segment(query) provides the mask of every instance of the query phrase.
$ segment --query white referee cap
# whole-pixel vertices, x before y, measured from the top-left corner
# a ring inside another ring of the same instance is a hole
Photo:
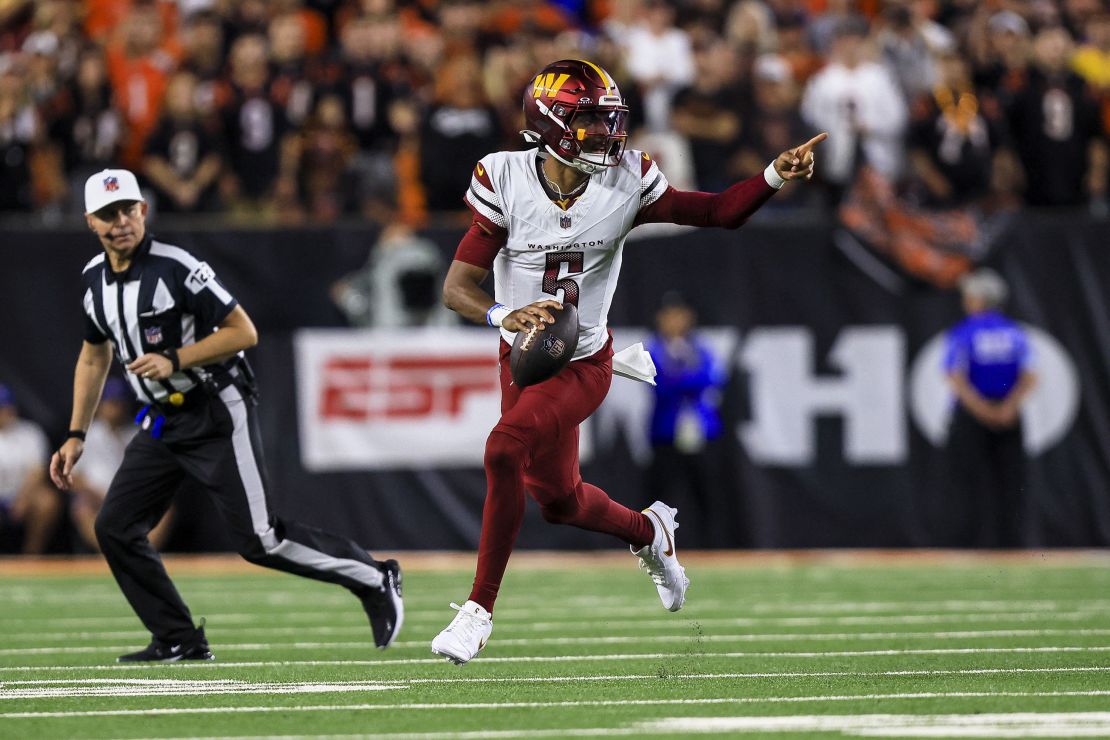
[[[106,169],[89,177],[85,185],[85,203],[86,213],[94,213],[108,205],[121,201],[130,201],[145,202],[134,174],[126,169]]]

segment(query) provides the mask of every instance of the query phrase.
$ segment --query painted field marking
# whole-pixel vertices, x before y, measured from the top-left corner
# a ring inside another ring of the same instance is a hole
[[[238,713],[369,711],[408,710],[459,710],[464,709],[489,710],[600,707],[636,705],[653,705],[687,706],[696,705],[806,703],[826,701],[833,702],[933,699],[944,698],[1048,698],[1064,696],[1105,696],[1109,692],[918,692],[916,693],[848,695],[764,697],[735,697],[688,699],[600,700],[530,702],[386,703],[338,704],[289,706],[225,707],[168,707],[139,709],[54,711],[56,712],[2,712],[0,716],[7,719],[27,719],[104,716],[141,716]],[[1068,714],[1085,715],[1110,715],[1103,712],[1079,712]],[[990,715],[944,715],[962,717],[981,717]],[[929,715],[887,715],[894,717],[913,717]],[[649,723],[641,723],[637,727],[642,731]],[[685,718],[667,718],[667,722]],[[719,718],[728,720],[740,718]]]
[[[1092,599],[1063,599],[1059,600],[959,600],[860,602],[821,602],[761,603],[741,605],[721,600],[698,600],[696,606],[701,611],[726,609],[731,613],[738,611],[762,615],[793,612],[825,614],[858,612],[871,613],[887,611],[896,612],[984,612],[1009,613],[1110,610],[1110,600]],[[41,627],[54,626],[69,629],[86,625],[96,627],[112,624],[138,626],[136,617],[129,616],[29,618],[1,618],[0,623],[12,626],[30,624]],[[568,601],[577,606],[591,608],[600,615],[611,609],[617,617],[642,612],[638,607],[627,607],[627,600],[607,597],[579,597]],[[208,612],[209,620],[229,624],[256,624],[264,614],[244,612]],[[272,619],[276,622],[299,621],[318,621],[321,615],[321,609],[309,610],[284,610]],[[550,614],[549,610],[504,607],[497,613],[500,619],[529,619],[541,614]],[[439,617],[442,611],[440,601],[415,602],[406,598],[406,611],[414,616],[427,612]],[[331,600],[338,606],[352,603],[349,598]],[[191,600],[199,600],[196,595],[190,594]],[[119,597],[112,595],[118,603]]]
[[[933,715],[882,714],[831,716],[715,717],[688,718],[678,717],[639,723],[640,728],[654,732],[676,733],[685,732],[747,733],[790,732],[837,732],[852,736],[877,737],[1051,737],[1110,736],[1110,712],[1022,713],[953,714]]]
[[[406,665],[443,665],[443,659],[360,660],[240,661],[235,662],[195,661],[153,665],[145,664],[115,664],[76,666],[0,666],[0,671],[22,672],[77,671],[97,671],[182,670],[193,669],[214,670],[269,667],[325,666],[344,667],[370,667],[387,668]],[[690,674],[674,674],[674,677],[697,678],[748,678],[853,677],[976,675],[1044,673],[1099,673],[1110,672],[1110,666],[1068,666],[1062,667],[945,669],[928,669],[893,671],[808,671]],[[548,663],[614,659],[618,660],[716,657],[711,654],[660,653],[650,654],[585,657],[565,656],[538,657],[532,656],[506,657],[483,657],[481,663]],[[630,675],[599,676],[483,678],[471,677],[459,679],[411,679],[409,683],[420,682],[450,683],[457,682],[506,681],[533,682],[575,680],[619,680],[660,678],[656,675],[632,676]]]
[[[1100,611],[1075,611],[1037,614],[1000,612],[965,614],[897,615],[852,617],[741,617],[721,618],[677,617],[672,619],[656,618],[623,620],[619,626],[624,632],[632,622],[639,628],[665,628],[686,627],[695,623],[704,627],[811,627],[825,625],[869,625],[1022,622],[1070,622],[1105,619],[1107,613]],[[279,627],[238,626],[221,627],[221,631],[228,633],[244,632],[251,633],[264,632],[269,635],[347,635],[366,634],[368,627],[362,623],[336,626],[301,626]],[[35,633],[11,634],[9,638],[30,641],[100,639],[130,639],[143,633],[137,629],[121,631]],[[518,629],[525,632],[546,632],[566,630],[572,622],[534,622],[502,623],[508,629]],[[424,621],[437,624],[446,619],[423,620],[411,619],[406,613],[406,621],[410,625]],[[599,628],[605,628],[608,624],[600,617],[591,617]]]
[[[300,694],[381,691],[404,689],[404,685],[399,683],[367,682],[329,682],[311,683],[267,682],[261,683],[231,680],[206,681],[202,680],[125,680],[122,684],[119,679],[91,679],[76,685],[26,685],[30,682],[19,682],[19,688],[9,688],[10,682],[0,683],[0,700],[87,697],[127,697],[182,696],[225,694]]]
[[[494,730],[459,732],[399,733],[364,735],[334,735],[328,737],[370,740],[477,740],[489,738],[589,737],[611,735],[657,735],[671,736],[682,731],[709,734],[756,732],[792,732],[811,731],[838,732],[842,735],[864,737],[1102,737],[1108,736],[1107,721],[1100,712],[1042,713],[959,715],[867,715],[795,717],[676,718],[639,723],[633,727]],[[235,740],[303,740],[314,736],[288,735],[282,736],[235,737]],[[209,740],[231,740],[231,738],[212,738]]]
[[[703,622],[696,621],[691,623],[673,622],[670,626],[682,632],[663,635],[601,635],[585,637],[548,637],[498,638],[497,644],[508,646],[593,644],[618,644],[642,642],[663,642],[690,637],[709,642],[820,641],[907,639],[976,639],[1006,637],[1105,636],[1110,634],[1110,628],[965,630],[805,633],[748,633],[725,635],[704,634],[696,635],[690,628]],[[273,647],[311,646],[316,647],[358,647],[366,645],[365,640],[355,641],[312,641],[253,643],[220,642],[221,646],[232,649],[255,649],[254,645]],[[28,654],[58,652],[94,652],[103,650],[126,649],[133,646],[69,646],[52,647],[0,648],[0,654]],[[145,633],[137,630],[120,632],[66,633],[69,638],[92,639],[114,639],[143,637]],[[397,647],[417,647],[426,644],[424,640],[394,642]],[[273,636],[274,630],[261,626],[249,631]],[[222,624],[219,630],[221,634],[228,631]],[[367,628],[360,627],[359,631],[365,633]]]
[[[834,617],[806,617],[710,618],[688,617],[686,621],[708,626],[734,626],[738,627],[767,625],[808,627],[829,624],[838,625],[905,624],[1001,622],[1035,622],[1106,620],[1106,612],[1080,610],[1067,612],[1037,613],[1033,614],[1001,612],[984,613]],[[568,622],[529,622],[526,627],[531,631],[548,631],[567,630]],[[634,619],[636,628],[650,628],[672,626],[676,620],[662,618]],[[597,624],[604,626],[604,621]]]
[[[731,651],[726,653],[708,652],[706,656],[739,658],[784,657],[810,658],[950,654],[1037,653],[1100,652],[1110,651],[1110,646],[1055,646],[941,648],[914,648],[844,651]],[[545,644],[555,646],[605,644],[621,644],[645,642],[673,642],[678,639],[688,646],[701,642],[724,643],[746,641],[745,635],[718,635],[699,637],[689,636],[678,638],[672,636],[573,638],[498,640],[497,645],[506,647]],[[219,643],[216,650],[245,651],[347,649],[367,649],[371,647],[368,641],[355,642],[238,643]],[[94,646],[27,648],[0,648],[0,654],[11,655],[92,654],[106,654],[129,650],[135,645],[117,645],[113,646]],[[412,648],[427,647],[429,641],[394,642],[393,648]],[[668,655],[687,655],[687,652],[675,652]],[[558,656],[565,659],[573,659],[581,656]]]
[[[772,597],[740,605],[720,599],[698,600],[697,605],[700,610],[750,613],[756,615],[791,613],[827,615],[832,613],[921,612],[937,611],[954,612],[1050,612],[1082,609],[1104,611],[1110,607],[1110,599],[1014,599],[969,600],[949,599],[914,601],[835,601],[775,602]],[[252,597],[252,591],[237,588],[232,591],[216,591],[209,593],[203,590],[187,589],[191,603],[210,601],[224,604],[232,594],[238,600],[265,606],[277,605],[301,607],[307,598],[320,608],[349,606],[355,602],[344,594],[308,594],[293,590],[281,592],[259,591]],[[9,604],[71,604],[81,599],[81,592],[56,593],[29,589],[13,593],[14,589],[0,587],[0,601]],[[602,597],[581,597],[576,605],[598,613],[616,616],[632,616],[642,611],[639,607],[628,605],[627,600]],[[438,614],[447,608],[441,599],[410,599],[405,602],[414,615]],[[545,609],[505,605],[498,612],[499,618],[529,620],[550,612]],[[3,622],[55,624],[63,626],[78,626],[86,620],[97,623],[98,617],[60,617],[51,619],[15,618]],[[122,599],[114,587],[104,586],[96,601],[110,608],[120,605]],[[282,615],[319,616],[321,610],[282,609]],[[227,617],[245,621],[258,616],[231,611]],[[124,620],[124,616],[106,616],[110,619]]]

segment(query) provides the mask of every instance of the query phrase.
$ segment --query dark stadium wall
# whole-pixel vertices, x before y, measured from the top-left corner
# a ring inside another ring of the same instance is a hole
[[[703,326],[728,328],[736,338],[723,402],[727,438],[711,455],[716,482],[706,524],[680,531],[685,546],[742,547],[856,547],[973,546],[983,541],[981,503],[949,486],[934,368],[939,334],[961,317],[957,295],[903,279],[878,282],[837,247],[831,230],[821,225],[775,227],[753,224],[737,232],[708,230],[633,241],[626,248],[622,277],[610,317],[613,327],[646,327],[665,292],[678,289],[694,303]],[[485,477],[479,467],[310,472],[301,465],[293,334],[300,327],[341,327],[342,319],[327,297],[331,282],[363,264],[376,234],[362,229],[275,231],[163,230],[154,225],[155,234],[204,258],[254,317],[263,341],[249,356],[262,385],[261,419],[275,509],[353,537],[373,548],[472,549],[477,543]],[[1010,314],[1041,331],[1045,371],[1028,477],[1027,547],[1110,545],[1110,250],[1110,224],[1067,217],[1023,216],[1010,225],[990,261],[1011,283]],[[42,424],[56,443],[67,429],[73,365],[83,336],[79,272],[97,248],[87,232],[6,231],[0,247],[4,319],[0,324],[0,380],[12,384],[25,414]],[[601,436],[583,475],[632,507],[647,505],[643,470],[625,434]],[[523,547],[609,547],[607,537],[544,524],[531,506],[519,541]],[[220,548],[219,527],[203,526],[175,544],[184,548]],[[427,234],[450,256],[459,232],[438,231]],[[180,495],[188,512],[201,493],[185,488]]]

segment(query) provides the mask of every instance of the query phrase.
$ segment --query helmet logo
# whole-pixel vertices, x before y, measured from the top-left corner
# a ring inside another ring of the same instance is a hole
[[[566,73],[559,74],[557,78],[554,73],[538,74],[534,82],[533,98],[539,98],[546,91],[547,97],[552,98],[556,97],[564,83],[569,79],[570,75]]]
[[[593,103],[592,98],[588,97],[581,97],[578,102],[581,105],[589,105]]]

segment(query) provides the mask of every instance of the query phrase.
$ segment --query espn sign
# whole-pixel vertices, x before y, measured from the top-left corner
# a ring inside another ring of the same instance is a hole
[[[302,464],[310,471],[482,465],[485,438],[499,418],[500,396],[497,365],[498,335],[489,331],[454,328],[449,330],[427,329],[416,331],[382,330],[304,330],[297,333],[295,341]]]
[[[338,356],[329,358],[323,368],[323,380],[320,390],[320,416],[325,422],[345,419],[363,422],[373,420],[423,419],[434,417],[456,418],[461,415],[468,395],[497,391],[497,376],[492,374],[490,356],[465,356],[454,358],[429,357],[422,355],[402,355],[382,360],[366,356]]]

